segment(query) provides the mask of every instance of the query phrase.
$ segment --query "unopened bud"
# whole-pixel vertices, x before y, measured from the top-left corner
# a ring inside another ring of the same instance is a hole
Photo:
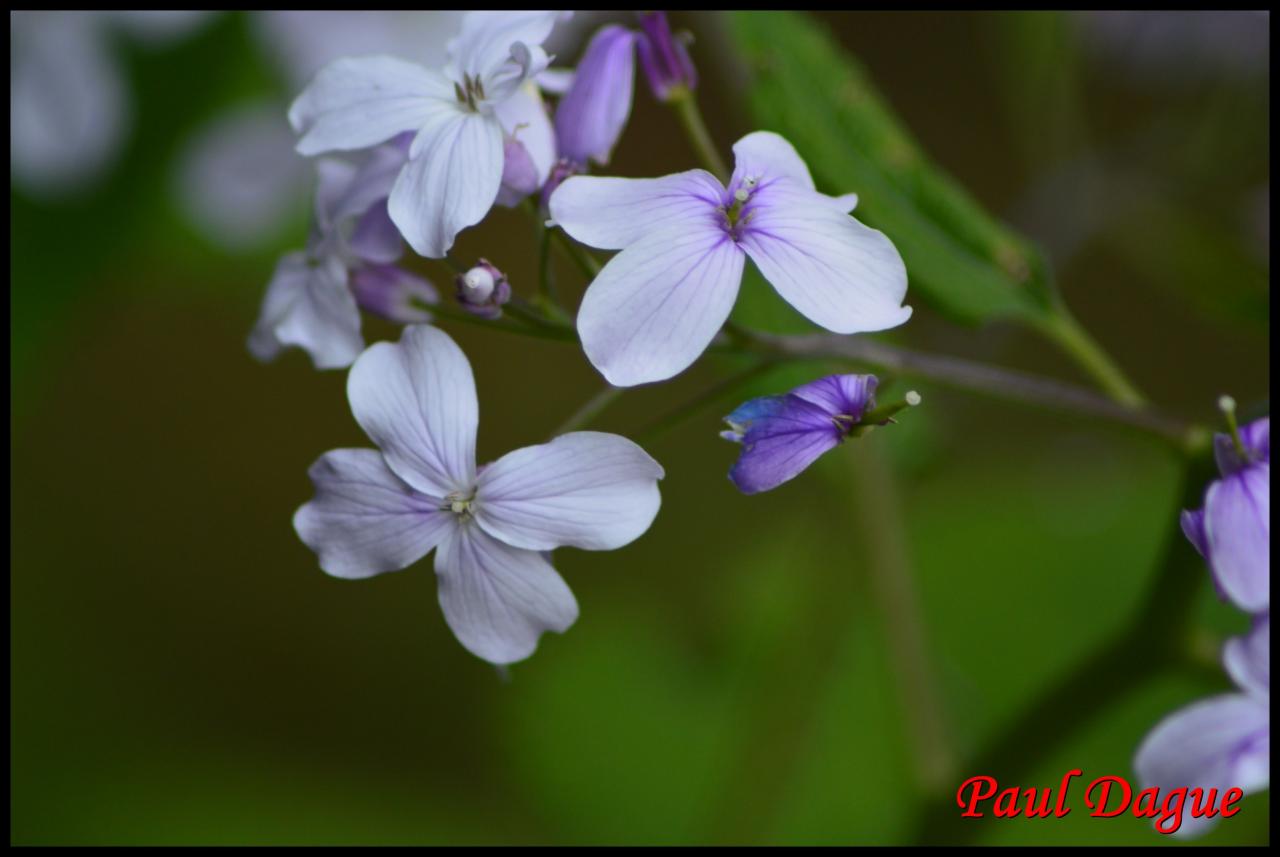
[[[662,101],[668,101],[677,90],[691,91],[697,85],[697,74],[683,40],[674,38],[664,11],[641,13],[640,20],[642,33],[637,42],[637,51],[641,64],[655,97]]]
[[[510,300],[511,290],[504,274],[485,259],[480,259],[474,267],[455,278],[457,299],[464,310],[478,316],[488,318],[499,318],[502,313],[501,306]]]

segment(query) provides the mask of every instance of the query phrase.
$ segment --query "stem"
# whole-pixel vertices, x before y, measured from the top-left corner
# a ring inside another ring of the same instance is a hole
[[[588,280],[594,279],[600,272],[602,265],[592,254],[572,240],[562,229],[549,229],[551,235],[561,249],[575,264]]]
[[[415,305],[432,314],[435,318],[483,327],[488,329],[537,338],[567,342],[577,342],[577,336],[572,328],[551,325],[533,326],[525,324],[517,324],[500,319],[486,319],[463,312],[458,312],[439,306],[413,301]]]
[[[768,371],[776,365],[776,361],[764,359],[710,387],[641,429],[636,434],[635,439],[650,441],[655,439],[694,415],[704,407],[726,396],[743,385]]]
[[[625,388],[615,387],[609,384],[581,406],[553,432],[552,438],[579,429],[588,424],[611,405],[625,392]]]
[[[1168,417],[1151,410],[1122,404],[1085,389],[1054,380],[948,356],[933,355],[901,349],[861,337],[819,334],[784,336],[751,331],[747,346],[766,353],[801,358],[829,358],[849,360],[909,376],[931,380],[964,390],[1099,418],[1127,425],[1157,435],[1184,451],[1195,451],[1206,444],[1208,435],[1205,430]]]
[[[865,544],[867,569],[872,595],[883,620],[883,629],[900,696],[900,709],[906,721],[917,783],[928,796],[941,793],[954,783],[955,755],[950,745],[940,697],[915,589],[895,480],[885,460],[884,450],[864,441],[853,445],[856,454],[847,477],[855,495],[860,531]]]
[[[1206,580],[1204,562],[1183,536],[1172,509],[1161,566],[1134,621],[1017,716],[1012,723],[998,732],[998,741],[963,766],[966,773],[994,776],[1001,783],[1024,783],[1046,757],[1088,727],[1096,717],[1165,672],[1188,667],[1187,631],[1194,614],[1194,599]],[[919,831],[920,844],[959,844],[979,834],[985,827],[961,816],[953,794],[942,794],[926,804],[914,829]],[[1196,456],[1184,476],[1179,509],[1200,505],[1204,484],[1215,476],[1212,458],[1205,449]],[[1143,654],[1136,662],[1134,652]]]
[[[1115,402],[1129,408],[1141,408],[1146,404],[1145,399],[1127,378],[1102,347],[1079,323],[1064,306],[1059,305],[1057,312],[1037,326],[1076,361]]]
[[[693,148],[705,167],[723,183],[728,183],[730,173],[716,148],[703,119],[694,93],[686,88],[682,87],[672,91],[667,101],[675,110],[679,118]]]

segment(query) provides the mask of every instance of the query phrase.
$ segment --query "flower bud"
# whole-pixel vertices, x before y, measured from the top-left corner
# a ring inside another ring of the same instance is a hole
[[[498,318],[502,315],[501,306],[510,300],[511,290],[504,274],[486,260],[480,259],[476,266],[456,277],[457,298],[463,309],[475,315],[486,318]]]
[[[662,101],[669,101],[676,89],[694,90],[697,83],[697,74],[683,42],[672,34],[665,13],[661,11],[641,13],[640,18],[642,33],[637,45],[640,61],[655,97]]]
[[[558,105],[555,118],[555,128],[561,157],[583,166],[590,160],[606,165],[630,113],[634,83],[634,43],[642,36],[624,27],[613,25],[602,28],[592,39],[576,70],[571,86]]]

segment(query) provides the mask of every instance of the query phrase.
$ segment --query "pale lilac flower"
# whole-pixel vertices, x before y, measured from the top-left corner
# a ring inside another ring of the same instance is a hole
[[[741,492],[749,494],[770,490],[795,477],[819,457],[865,427],[864,418],[875,406],[874,394],[879,380],[874,375],[830,375],[801,386],[784,395],[768,396],[749,400],[724,419],[730,428],[720,434],[723,438],[742,444],[742,453],[729,472],[729,478]],[[913,405],[919,402],[918,394],[910,393],[906,403]]]
[[[1269,418],[1264,418],[1239,428],[1243,457],[1236,451],[1234,440],[1228,435],[1220,434],[1215,437],[1215,451],[1222,478],[1211,483],[1206,493],[1204,509],[1183,511],[1181,519],[1183,531],[1208,563],[1219,591],[1244,610],[1254,613],[1269,611]]]
[[[697,75],[684,43],[672,34],[664,11],[643,12],[640,17],[643,36],[638,43],[641,64],[655,97],[662,101],[667,101],[678,91],[696,89]]]
[[[415,133],[407,161],[392,190],[389,203],[390,216],[412,247],[423,256],[443,258],[459,231],[480,221],[494,204],[502,184],[506,151],[505,140],[514,137],[532,154],[541,143],[533,138],[534,126],[550,126],[533,81],[550,62],[541,45],[563,13],[562,12],[473,12],[464,17],[460,34],[449,43],[449,59],[443,73],[385,55],[340,59],[323,68],[290,108],[289,121],[301,135],[297,148],[302,155],[367,148],[407,132]]]
[[[249,339],[249,349],[259,360],[273,360],[284,347],[297,346],[307,350],[319,370],[348,366],[364,348],[359,307],[402,323],[430,320],[430,316],[414,303],[435,303],[439,298],[430,283],[392,266],[402,253],[402,239],[387,215],[386,197],[405,159],[403,145],[393,143],[373,150],[360,167],[338,159],[321,159],[316,165],[319,176],[312,233],[306,251],[288,254],[280,260],[267,290],[258,321]]]
[[[510,301],[512,294],[506,275],[485,259],[480,259],[476,266],[455,278],[456,297],[463,309],[474,315],[484,318],[496,319],[502,316],[501,307]]]
[[[647,530],[659,510],[662,468],[636,444],[618,435],[574,431],[545,444],[519,449],[482,468],[476,467],[477,399],[470,365],[459,347],[441,330],[417,324],[406,328],[399,343],[377,343],[364,352],[351,369],[346,390],[355,418],[379,449],[340,449],[324,454],[309,470],[317,495],[295,513],[294,526],[303,542],[317,553],[322,570],[336,577],[357,579],[406,568],[436,549],[439,601],[450,629],[470,652],[497,665],[528,658],[544,630],[563,632],[578,618],[577,602],[544,553],[561,546],[610,551],[633,541]]]
[[[615,387],[664,380],[686,369],[706,348],[731,313],[747,256],[785,300],[816,324],[839,333],[877,331],[901,325],[912,312],[901,304],[907,288],[906,269],[890,239],[849,216],[857,196],[831,197],[817,192],[804,161],[787,141],[772,132],[754,132],[734,145],[737,165],[727,189],[707,171],[693,170],[657,179],[633,179],[571,176],[550,197],[550,217],[576,240],[596,248],[623,250],[608,262],[586,292],[579,311],[578,328],[587,356]]]
[[[1253,630],[1245,637],[1229,640],[1223,651],[1223,665],[1241,692],[1224,694],[1196,702],[1165,717],[1146,737],[1135,754],[1134,767],[1144,787],[1217,789],[1218,801],[1228,788],[1240,788],[1246,795],[1269,787],[1269,660],[1270,650],[1269,615],[1255,617]],[[1216,819],[1185,815],[1176,835],[1191,836],[1205,832]]]
[[[119,29],[155,45],[182,37],[206,21],[210,13],[194,11],[11,11],[11,179],[24,190],[48,198],[72,192],[97,180],[117,157],[132,118],[132,105],[124,76],[114,56],[111,43]]]

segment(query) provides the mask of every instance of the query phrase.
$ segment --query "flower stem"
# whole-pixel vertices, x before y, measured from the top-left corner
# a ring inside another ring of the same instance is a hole
[[[577,430],[589,424],[601,413],[611,405],[625,392],[625,388],[621,388],[607,385],[584,404],[560,425],[552,434],[552,438],[566,433]]]
[[[650,441],[655,439],[696,414],[703,408],[715,403],[775,366],[777,361],[764,359],[710,387],[641,429],[635,434],[635,439]]]
[[[730,174],[724,161],[717,150],[703,119],[695,96],[692,91],[684,87],[680,87],[671,91],[668,101],[677,114],[693,148],[705,167],[723,183],[728,183]]]
[[[1059,306],[1056,312],[1038,327],[1066,352],[1099,386],[1115,402],[1130,408],[1142,408],[1146,403],[1145,399],[1100,345],[1063,306]]]

